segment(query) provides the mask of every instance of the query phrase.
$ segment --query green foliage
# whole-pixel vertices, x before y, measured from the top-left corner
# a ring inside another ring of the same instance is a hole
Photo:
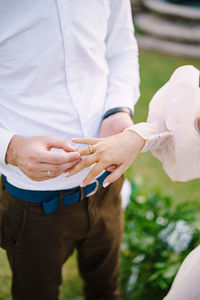
[[[132,182],[132,193],[130,201],[125,211],[126,223],[125,228],[124,239],[122,247],[122,264],[121,269],[122,299],[138,300],[151,299],[158,300],[163,298],[166,294],[181,263],[187,254],[199,243],[200,239],[199,232],[196,228],[196,220],[198,219],[196,203],[192,202],[182,203],[175,207],[172,198],[164,195],[157,189],[152,190],[150,193],[143,190],[137,185]]]

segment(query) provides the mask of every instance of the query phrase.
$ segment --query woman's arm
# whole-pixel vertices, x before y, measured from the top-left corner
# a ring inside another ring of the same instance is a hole
[[[155,121],[151,123],[139,123],[128,128],[122,133],[108,137],[99,139],[90,138],[86,139],[76,139],[72,141],[76,143],[88,144],[89,146],[80,150],[80,156],[88,156],[72,169],[68,175],[68,177],[73,175],[85,168],[95,164],[95,165],[90,171],[85,179],[84,178],[83,186],[87,185],[105,169],[112,172],[105,180],[103,184],[105,186],[117,180],[128,168],[136,158],[141,151],[143,152],[156,149],[158,150],[165,146],[171,136],[170,132],[166,130],[165,123],[161,121]],[[116,166],[113,168],[108,166]]]
[[[104,186],[114,181],[127,169],[137,156],[140,151],[151,151],[155,157],[161,161],[164,169],[170,178],[175,181],[185,181],[200,177],[199,159],[200,155],[199,148],[199,130],[196,129],[196,120],[200,110],[199,107],[200,92],[199,85],[199,71],[191,66],[183,66],[175,71],[168,82],[155,94],[150,104],[148,117],[146,123],[139,123],[129,128],[124,132],[115,136],[101,139],[78,139],[73,142],[92,145],[92,148],[88,147],[80,151],[80,155],[88,155],[75,168],[70,171],[69,177],[86,167],[95,164],[84,181],[83,185],[87,185],[92,179],[98,175],[105,169],[112,165],[117,166],[111,174],[104,180]]]
[[[111,165],[116,165],[116,167],[113,171],[104,181],[103,185],[105,188],[109,184],[115,181],[125,172],[135,159],[140,151],[144,147],[145,141],[140,135],[133,131],[127,131],[122,133],[108,137],[99,139],[92,138],[84,139],[76,139],[72,141],[76,143],[86,144],[91,145],[80,150],[80,156],[87,156],[82,161],[71,170],[67,177],[71,176],[75,174],[85,168],[94,164],[95,164],[86,177],[82,185],[85,186],[88,184],[96,177]]]

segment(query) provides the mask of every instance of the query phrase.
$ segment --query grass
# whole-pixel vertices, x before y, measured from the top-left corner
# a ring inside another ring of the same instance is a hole
[[[134,123],[146,120],[148,109],[148,104],[154,93],[167,81],[174,70],[181,65],[192,64],[200,69],[200,60],[194,60],[178,58],[153,53],[141,52],[140,56],[141,76],[141,97],[135,109]],[[127,172],[127,177],[131,179],[142,179],[144,186],[148,188],[153,185],[159,186],[167,193],[173,196],[175,202],[182,201],[190,201],[190,199],[196,199],[197,203],[197,207],[200,206],[200,180],[194,180],[187,183],[175,183],[171,182],[163,170],[160,163],[149,153],[140,154],[132,166]],[[83,300],[82,293],[82,283],[78,273],[76,262],[76,254],[74,254],[63,267],[63,283],[60,292],[60,300]],[[0,300],[10,300],[10,287],[11,275],[4,250],[0,250]]]
[[[7,260],[5,252],[2,250],[0,250],[0,300],[9,300],[11,299],[10,294],[10,282],[11,274],[10,269],[9,269]]]

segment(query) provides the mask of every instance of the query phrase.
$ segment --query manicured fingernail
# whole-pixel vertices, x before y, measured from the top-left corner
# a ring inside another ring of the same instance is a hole
[[[108,182],[104,182],[103,185],[104,189],[105,188],[111,184]]]
[[[70,177],[71,175],[71,173],[70,172],[66,172],[65,175],[65,177]]]

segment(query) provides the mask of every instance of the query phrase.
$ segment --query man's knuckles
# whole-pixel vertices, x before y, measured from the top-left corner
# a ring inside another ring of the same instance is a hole
[[[37,170],[37,168],[35,164],[34,164],[30,161],[28,161],[26,165],[26,169],[30,174],[34,174]]]
[[[39,159],[39,153],[35,151],[32,151],[28,153],[27,157],[29,161],[35,161]]]

